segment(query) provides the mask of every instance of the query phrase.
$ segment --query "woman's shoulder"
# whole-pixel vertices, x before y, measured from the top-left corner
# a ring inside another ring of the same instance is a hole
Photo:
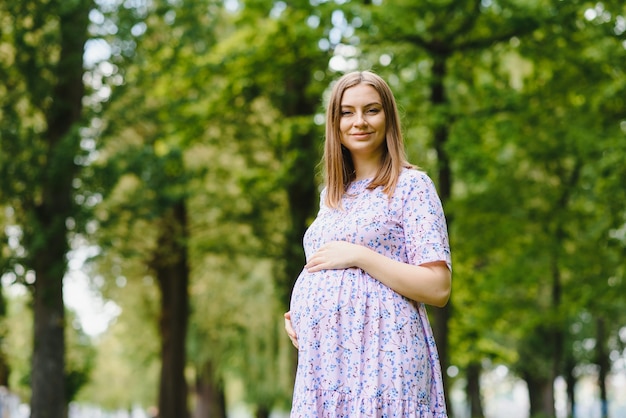
[[[407,187],[411,188],[418,187],[430,187],[434,184],[432,180],[428,174],[424,171],[420,169],[411,167],[404,167],[401,172],[398,181],[398,187]]]
[[[439,194],[434,182],[428,174],[423,170],[411,168],[404,168],[400,176],[396,190],[396,197],[405,203],[409,201],[418,202],[440,202]]]

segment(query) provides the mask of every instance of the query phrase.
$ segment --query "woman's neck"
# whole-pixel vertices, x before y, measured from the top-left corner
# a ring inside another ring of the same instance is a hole
[[[363,161],[353,160],[355,171],[355,180],[361,180],[375,177],[378,172],[380,165],[379,161]]]

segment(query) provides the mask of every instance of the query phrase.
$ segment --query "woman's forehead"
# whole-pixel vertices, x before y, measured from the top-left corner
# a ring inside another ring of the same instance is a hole
[[[374,87],[368,84],[361,83],[346,89],[342,95],[341,106],[365,106],[373,104],[380,104],[381,100],[380,95]]]

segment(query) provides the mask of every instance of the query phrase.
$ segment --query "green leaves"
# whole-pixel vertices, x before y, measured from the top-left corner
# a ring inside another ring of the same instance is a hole
[[[374,69],[390,82],[400,105],[410,157],[437,179],[442,155],[450,161],[451,193],[446,199],[454,257],[454,278],[451,361],[461,366],[486,360],[521,366],[528,353],[544,353],[534,360],[547,365],[556,349],[535,350],[552,331],[562,333],[579,362],[591,361],[581,341],[594,336],[592,317],[611,317],[613,338],[626,319],[622,318],[626,244],[623,231],[626,218],[624,112],[625,96],[623,4],[613,1],[594,4],[578,1],[513,1],[275,2],[241,1],[238,8],[225,8],[222,1],[158,2],[133,8],[104,2],[81,17],[91,16],[90,35],[106,45],[111,57],[87,69],[85,103],[97,118],[56,138],[54,150],[42,138],[49,124],[55,102],[50,91],[65,70],[54,66],[62,53],[58,41],[73,34],[73,27],[61,34],[54,15],[71,13],[78,2],[3,2],[0,7],[0,109],[0,200],[14,211],[1,217],[3,226],[17,223],[33,227],[34,208],[64,179],[72,182],[74,237],[90,225],[88,237],[104,250],[94,269],[104,276],[103,292],[123,306],[124,313],[105,346],[141,365],[155,380],[156,347],[139,359],[119,347],[132,344],[129,335],[155,314],[155,297],[144,262],[155,249],[155,220],[182,199],[189,205],[193,311],[192,361],[216,360],[221,378],[246,380],[247,400],[264,405],[287,400],[291,384],[287,380],[267,392],[257,383],[290,367],[274,356],[284,351],[279,318],[302,262],[301,234],[315,214],[323,127],[314,121],[323,113],[325,90],[339,72],[353,67]],[[131,394],[111,392],[105,401],[111,406]],[[4,244],[3,264],[16,264],[15,254]],[[43,235],[34,235],[29,242],[44,245]],[[151,400],[145,392],[131,395]]]

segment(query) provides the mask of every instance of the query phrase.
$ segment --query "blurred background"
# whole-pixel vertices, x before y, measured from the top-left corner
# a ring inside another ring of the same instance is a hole
[[[451,418],[626,417],[626,7],[622,1],[539,0],[0,0],[0,322],[0,417],[66,418],[127,417],[288,417],[296,355],[282,327],[292,285],[303,265],[302,234],[317,212],[326,97],[331,82],[347,71],[370,69],[387,79],[399,103],[409,157],[435,180],[447,214],[454,264],[452,300],[444,309],[429,308],[445,376]]]

